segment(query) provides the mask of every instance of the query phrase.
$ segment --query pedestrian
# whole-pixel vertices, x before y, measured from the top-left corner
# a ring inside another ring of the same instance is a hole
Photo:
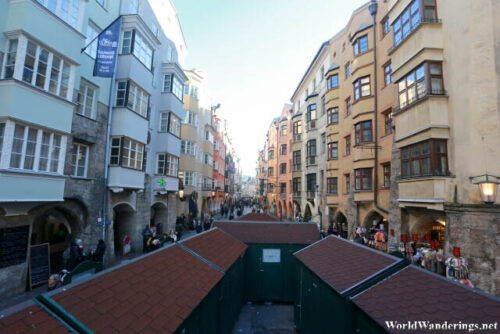
[[[68,270],[71,271],[83,260],[83,245],[82,240],[79,239],[72,243],[70,251],[70,257],[69,261]]]
[[[150,237],[151,237],[152,233],[151,229],[150,229],[148,224],[146,224],[144,229],[142,230],[143,244],[143,253],[146,253],[147,251],[147,242]]]
[[[195,220],[193,221],[195,225],[196,233],[200,233],[202,232],[202,228],[201,221],[197,221]]]
[[[182,236],[183,230],[184,229],[182,224],[176,224],[175,232],[176,236],[176,240],[179,241],[180,241]]]
[[[103,258],[105,253],[106,247],[105,242],[101,239],[99,239],[97,244],[96,249],[91,252],[91,257],[92,261],[103,263]]]
[[[160,239],[155,230],[147,240],[147,252],[150,252],[155,250],[159,248],[160,246]]]
[[[203,229],[204,231],[208,231],[210,229],[211,225],[210,221],[210,217],[209,217],[204,221],[203,225]]]

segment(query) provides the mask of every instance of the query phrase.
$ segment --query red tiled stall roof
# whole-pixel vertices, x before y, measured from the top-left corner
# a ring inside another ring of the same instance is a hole
[[[284,223],[244,222],[215,222],[214,225],[239,240],[245,243],[266,244],[310,244],[320,239],[319,231],[315,224],[303,223]]]
[[[295,253],[295,255],[303,264],[334,289],[340,293],[352,287],[380,271],[399,261],[399,259],[373,250],[364,246],[333,236],[330,236],[320,241]]]
[[[242,216],[236,219],[236,220],[243,221],[267,221],[265,222],[274,221],[278,221],[280,220],[276,217],[272,216],[268,214],[262,213],[249,213],[247,214]]]
[[[67,333],[71,332],[68,328],[37,305],[34,305],[26,308],[11,315],[4,318],[0,319],[0,333]]]
[[[149,332],[173,333],[219,281],[223,277],[223,273],[217,270],[194,255],[176,245],[165,249],[79,285],[68,290],[52,296],[55,301],[94,332],[103,333],[123,332],[125,330],[136,333]]]
[[[219,229],[215,228],[189,239],[181,242],[183,245],[224,270],[228,270],[239,257],[248,248],[245,244]]]
[[[497,298],[479,293],[441,277],[410,266],[392,276],[360,294],[353,299],[354,303],[386,329],[385,322],[388,320],[402,322],[426,320],[432,323],[442,323],[446,321],[450,323],[468,323],[477,324],[498,322],[500,318],[500,303]],[[400,333],[400,331],[388,330],[392,333]]]

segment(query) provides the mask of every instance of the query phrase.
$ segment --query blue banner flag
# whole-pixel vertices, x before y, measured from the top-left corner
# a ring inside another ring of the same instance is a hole
[[[121,28],[121,16],[117,19],[99,34],[96,59],[94,66],[93,75],[101,77],[113,77],[118,51],[119,39]]]

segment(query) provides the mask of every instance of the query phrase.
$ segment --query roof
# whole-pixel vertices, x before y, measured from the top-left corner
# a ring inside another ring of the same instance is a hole
[[[242,222],[234,221],[232,222],[214,222],[215,226],[219,228],[243,242],[255,244],[310,244],[320,239],[318,228],[315,224],[307,223],[291,223],[269,222]]]
[[[245,244],[219,229],[215,228],[208,231],[181,242],[185,246],[216,265],[226,271],[230,268],[235,261],[246,251],[247,247]]]
[[[443,323],[445,320],[449,323],[493,323],[498,321],[500,313],[500,303],[499,299],[466,287],[445,278],[413,266],[409,266],[353,298],[355,304],[386,329],[385,324],[386,320],[405,322],[419,321],[423,319],[427,321]],[[393,330],[388,331],[392,333],[397,333]]]
[[[298,91],[300,87],[304,81],[307,75],[313,66],[316,61],[319,57],[324,48],[329,45],[329,41],[324,41],[318,50],[315,56],[311,62],[309,66],[303,76],[293,94],[291,98],[292,102],[294,97]]]
[[[350,39],[350,41],[352,41],[358,33],[359,33],[373,26],[373,24],[371,23],[362,23],[359,28],[354,32]]]
[[[67,333],[71,331],[68,328],[37,305],[33,305],[4,318],[0,319],[0,333],[22,333],[26,332],[47,333]]]
[[[238,220],[251,221],[279,221],[279,219],[275,217],[268,214],[262,213],[255,213],[251,212],[236,219]]]
[[[336,63],[332,63],[332,64],[329,68],[325,73],[325,77],[330,71],[332,71],[339,68],[340,66]]]
[[[223,277],[223,273],[177,245],[173,245],[138,260],[110,271],[91,280],[51,296],[56,302],[94,332],[121,332],[126,329],[137,332],[158,332],[173,333],[191,313],[219,281]]]
[[[314,244],[295,253],[295,255],[302,263],[319,277],[327,284],[339,293],[344,292],[355,286],[379,272],[401,261],[400,259],[341,238],[334,236],[329,236]]]

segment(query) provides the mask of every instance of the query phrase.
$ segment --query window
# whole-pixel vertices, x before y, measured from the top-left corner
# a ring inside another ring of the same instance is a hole
[[[444,92],[441,63],[437,62],[425,62],[409,73],[398,82],[399,107],[403,108],[412,103],[424,97],[429,94],[436,95],[443,95]]]
[[[89,56],[95,59],[97,54],[97,48],[98,38],[96,38],[99,34],[101,30],[96,25],[89,21],[87,28],[85,45],[88,45],[85,51]]]
[[[280,193],[282,194],[286,194],[286,183],[280,183]]]
[[[282,155],[286,155],[287,153],[287,144],[281,144],[280,149],[280,154]]]
[[[274,159],[274,151],[272,150],[271,149],[268,153],[268,159]]]
[[[268,170],[268,176],[274,176],[274,167],[269,167]]]
[[[153,55],[153,50],[149,45],[142,37],[140,34],[135,31],[134,32],[134,37],[133,54],[151,71]]]
[[[329,177],[331,178],[327,178],[327,193],[331,195],[338,195],[338,184],[337,177]]]
[[[333,76],[328,77],[327,82],[327,88],[329,89],[338,88],[338,74],[331,75]]]
[[[172,156],[174,155],[167,154],[167,156],[166,175],[174,177],[178,177],[178,161],[179,161],[178,157]]]
[[[350,77],[351,73],[350,67],[350,63],[347,63],[345,66],[345,77],[346,79]]]
[[[338,115],[338,107],[334,107],[327,110],[327,124],[338,124],[339,120]]]
[[[141,116],[148,119],[149,95],[144,90],[130,81],[119,81],[117,86],[116,105],[118,107],[127,107]]]
[[[338,159],[338,142],[330,142],[332,143],[328,143],[328,160],[334,160]]]
[[[392,113],[389,109],[389,111],[385,112],[384,116],[385,120],[385,135],[389,135],[392,134]]]
[[[157,163],[156,174],[163,175],[165,174],[166,166],[166,156],[168,156],[164,153],[161,153],[157,155]]]
[[[368,41],[367,34],[356,39],[353,44],[354,56],[367,51],[368,49]]]
[[[286,136],[287,134],[287,125],[283,125],[282,127],[281,125],[281,136]]]
[[[122,37],[122,44],[121,53],[124,54],[130,54],[132,50],[132,39],[133,31],[129,30],[130,31],[124,31]]]
[[[18,124],[15,124],[11,150],[10,167],[14,168],[46,172],[58,172],[60,165],[60,157],[62,142],[62,136],[57,134],[52,133]],[[38,159],[38,164],[35,163]]]
[[[325,154],[326,144],[326,133],[322,133],[321,136],[321,153],[322,155]]]
[[[294,195],[295,194],[300,194],[301,188],[301,178],[299,177],[295,177],[297,178],[293,178],[292,183],[292,187]]]
[[[185,186],[190,186],[195,187],[196,185],[196,173],[191,171],[184,171],[183,174],[183,182]]]
[[[361,97],[370,96],[370,78],[369,76],[365,76],[356,80],[353,84],[354,88],[354,99],[355,101],[361,98]]]
[[[390,18],[386,17],[382,20],[381,24],[382,28],[382,37],[386,36],[389,32],[390,30],[390,26],[389,19]]]
[[[181,102],[183,99],[183,85],[181,82],[175,75],[171,74],[164,75],[164,79],[163,92],[169,92],[173,93]]]
[[[311,173],[313,174],[308,174],[306,175],[307,185],[307,191],[310,192],[315,192],[316,190],[316,173]]]
[[[89,147],[85,145],[74,143],[73,146],[71,160],[72,171],[72,175],[76,177],[87,177],[87,169],[88,163]]]
[[[363,143],[373,142],[372,141],[372,121],[370,120],[368,121],[364,121],[356,124],[355,127],[355,141],[356,145]]]
[[[172,112],[170,112],[169,115],[169,129],[168,131],[172,134],[178,137],[182,136],[181,135],[181,121],[179,117],[177,116]]]
[[[388,64],[384,66],[384,82],[385,86],[389,85],[391,82],[391,74],[392,72],[391,63],[388,63]]]
[[[210,143],[214,143],[214,137],[212,132],[207,130],[206,132],[205,130],[205,140],[209,141]],[[216,145],[218,145],[217,143]]]
[[[211,155],[207,153],[204,153],[204,159],[203,163],[207,165],[213,165],[213,159]]]
[[[160,115],[160,121],[159,128],[159,132],[167,132],[168,126],[168,120],[169,112],[161,112]]]
[[[299,170],[300,170],[301,158],[301,151],[293,151],[292,158],[292,162],[294,167],[294,171]]]
[[[78,113],[87,117],[94,119],[96,118],[96,107],[97,101],[96,88],[83,80],[81,80],[80,91],[78,95],[78,105],[79,103]]]
[[[360,169],[355,169],[355,190],[358,191],[367,191],[372,190],[372,168],[362,168]]]
[[[3,142],[5,130],[5,123],[0,123],[0,162],[1,160],[2,152]]]
[[[316,140],[314,139],[308,141],[306,147],[307,157],[314,157],[317,155],[316,148]]]
[[[286,174],[286,163],[281,163],[280,166],[280,174]]]
[[[345,137],[345,155],[348,156],[351,154],[351,136],[349,135]]]
[[[184,140],[182,141],[181,142],[181,153],[183,154],[195,156],[197,155],[197,144],[193,142]]]
[[[111,139],[111,144],[110,161],[110,165],[119,165],[120,163],[121,143],[121,138],[119,137],[115,137]]]
[[[56,15],[73,27],[73,28],[77,29],[78,27],[79,9],[80,7],[80,0],[38,0],[38,2],[47,8]]]
[[[189,125],[197,127],[199,125],[199,121],[198,116],[196,113],[197,112],[189,111],[190,110],[186,111],[186,115],[183,121],[184,124],[189,124]]]
[[[346,100],[346,116],[352,115],[351,114],[351,105],[352,107],[351,99],[349,96]]]
[[[317,118],[316,115],[316,104],[310,104],[307,108],[307,121],[310,122],[311,120],[315,120]]]
[[[416,29],[421,23],[421,17],[423,13],[423,22],[436,22],[437,16],[435,0],[415,0],[410,3],[398,18],[393,23],[393,44],[395,47],[408,37],[410,33]]]
[[[138,170],[142,170],[143,158],[144,149],[144,145],[133,140],[124,137],[122,138],[121,161],[120,165],[123,167],[126,167]]]
[[[402,170],[401,173],[404,178],[410,177],[427,176],[435,175],[438,176],[448,175],[447,151],[446,140],[432,139],[405,147],[401,149],[401,166]]]
[[[344,174],[345,186],[345,192],[346,194],[350,192],[350,174]]]
[[[390,178],[391,174],[390,163],[387,163],[382,165],[383,169],[384,180],[383,183],[383,188],[390,188]]]
[[[7,53],[6,54],[5,64],[4,71],[4,78],[8,79],[13,77],[14,73],[17,51],[18,43],[18,39],[11,39],[13,40],[9,40],[9,44]]]
[[[294,141],[298,141],[301,140],[302,126],[301,127],[302,121],[300,120],[293,122],[293,133]]]

